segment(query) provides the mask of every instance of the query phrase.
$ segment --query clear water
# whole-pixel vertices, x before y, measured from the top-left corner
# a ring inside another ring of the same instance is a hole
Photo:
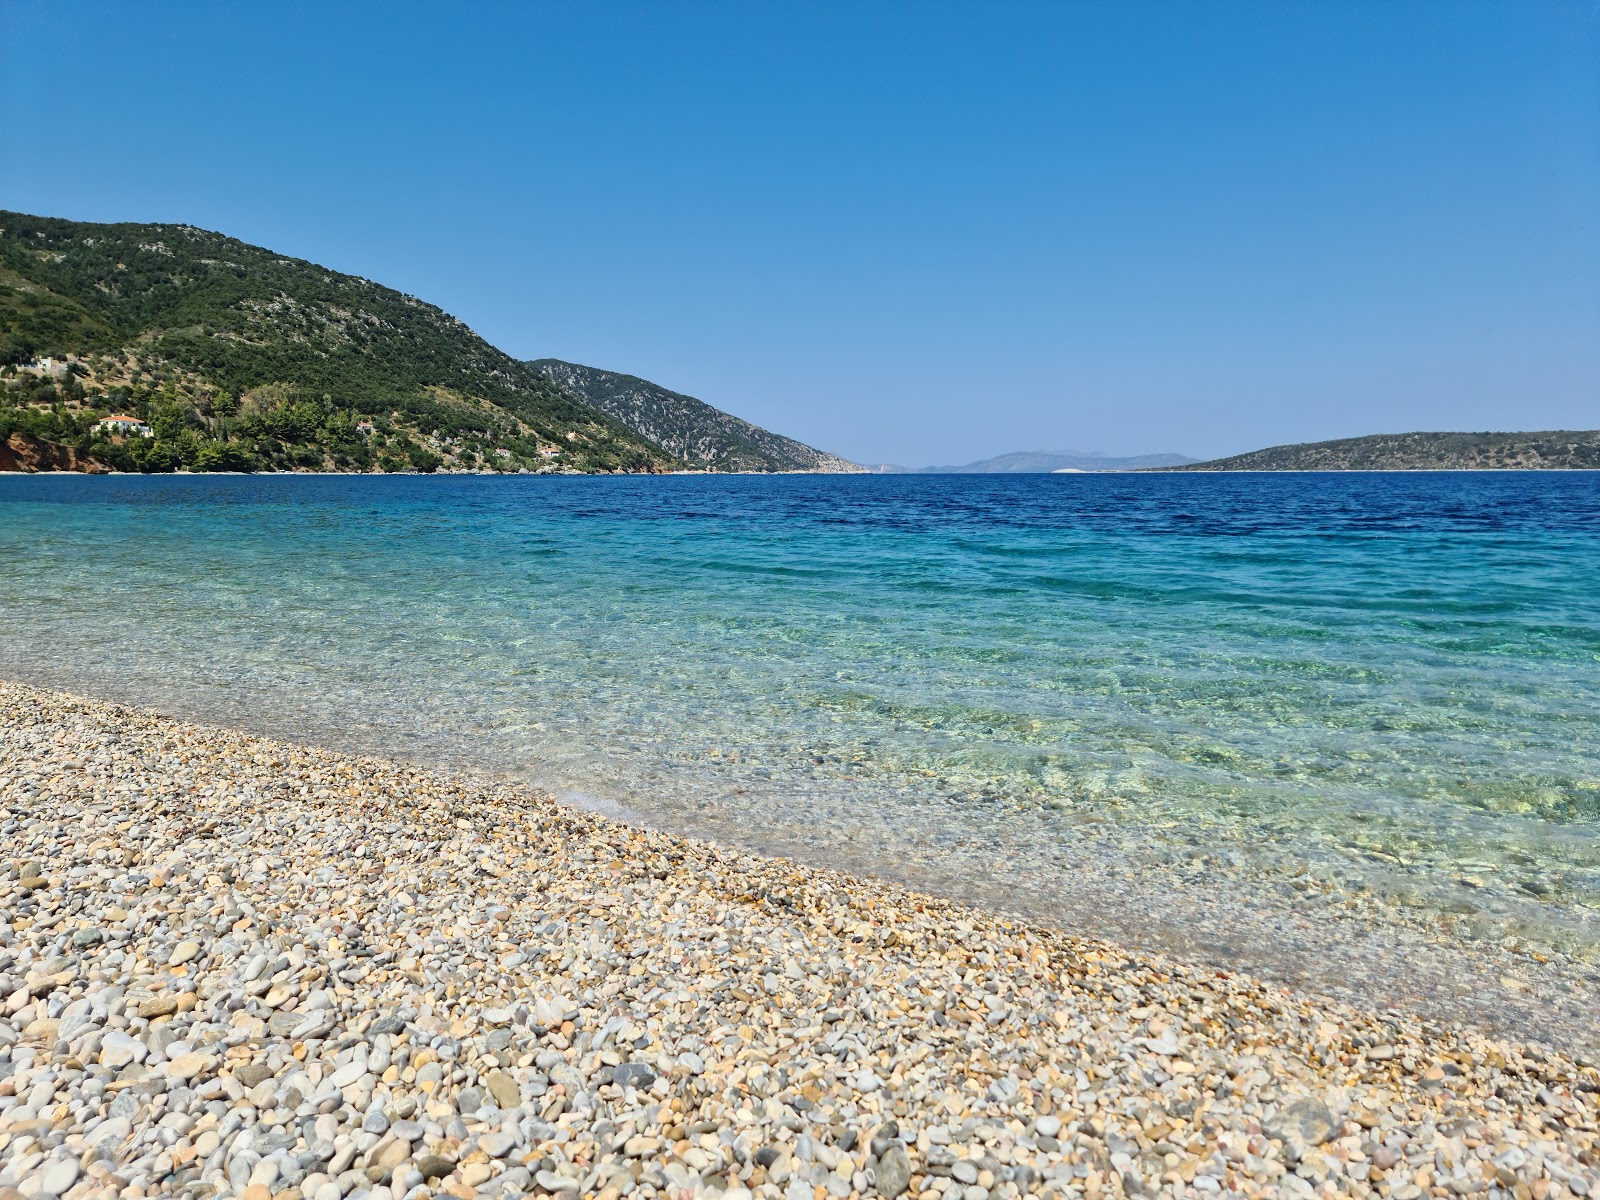
[[[1520,474],[614,478],[0,477],[0,674],[333,744],[512,774],[652,822],[908,878],[920,885],[1051,915],[1071,874],[1141,864],[1362,895],[1414,914],[1461,917],[1590,959],[1600,931],[1600,475]]]

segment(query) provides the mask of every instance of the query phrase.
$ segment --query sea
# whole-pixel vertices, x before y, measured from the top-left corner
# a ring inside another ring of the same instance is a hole
[[[1487,473],[557,477],[535,476],[0,476],[0,675],[294,739],[518,780],[611,816],[909,883],[918,890],[1301,981],[1384,974],[1381,946],[1494,946],[1595,984],[1600,947],[1600,474]],[[1328,959],[1284,947],[1308,927]]]

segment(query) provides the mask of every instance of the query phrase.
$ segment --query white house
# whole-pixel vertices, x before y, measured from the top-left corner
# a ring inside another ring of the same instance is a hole
[[[68,373],[71,365],[65,360],[57,360],[52,357],[47,357],[37,361],[19,364],[18,371],[42,375],[51,378],[64,378]]]
[[[120,414],[106,417],[97,422],[96,429],[108,432],[146,437],[152,436],[152,429],[140,419],[134,416]]]

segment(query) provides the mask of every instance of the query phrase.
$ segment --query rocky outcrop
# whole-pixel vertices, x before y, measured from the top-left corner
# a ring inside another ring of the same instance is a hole
[[[64,471],[87,473],[105,473],[109,468],[91,457],[80,457],[74,447],[50,442],[16,430],[0,446],[0,472],[41,472]]]

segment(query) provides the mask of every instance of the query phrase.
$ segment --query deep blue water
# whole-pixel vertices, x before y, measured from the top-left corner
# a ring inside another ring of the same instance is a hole
[[[1005,880],[1089,845],[1101,856],[1194,857],[1274,877],[1310,870],[1413,906],[1459,910],[1462,877],[1472,879],[1471,909],[1556,936],[1591,927],[1600,890],[1600,475],[1524,474],[667,477],[0,477],[0,674],[165,706],[194,716],[430,760],[481,764],[673,825],[783,846],[807,839],[858,864],[877,857],[925,882],[943,872]]]

